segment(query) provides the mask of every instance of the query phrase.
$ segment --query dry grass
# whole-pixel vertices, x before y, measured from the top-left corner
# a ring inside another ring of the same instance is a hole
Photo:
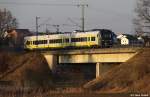
[[[150,85],[147,83],[150,83],[150,49],[148,48],[146,49],[145,49],[141,52],[125,63],[122,64],[112,69],[105,74],[103,78],[99,78],[92,81],[85,85],[84,87],[88,89],[95,89],[100,91],[101,92],[114,93],[120,92],[118,93],[127,92],[150,92]]]
[[[51,72],[48,66],[46,61],[43,56],[39,53],[35,52],[31,52],[27,53],[21,52],[17,53],[11,52],[2,52],[0,55],[1,56],[0,61],[4,59],[5,58],[5,59],[0,65],[8,65],[8,68],[1,73],[0,76],[1,81],[12,81],[16,84],[17,82],[17,85],[21,85],[41,86],[43,85],[48,86],[46,85],[51,84]],[[3,56],[4,58],[2,58]]]
[[[0,97],[128,97],[131,95],[129,94],[116,94],[112,93],[110,94],[102,93],[94,92],[90,91],[86,92],[81,88],[68,88],[62,89],[64,88],[59,88],[55,90],[46,89],[42,88],[31,88],[33,89],[29,88],[27,89],[19,87],[20,88],[15,88],[12,90],[5,90],[5,88],[2,92],[0,89]]]
[[[58,96],[52,96],[55,97],[60,97],[60,95],[61,94],[82,94],[88,92],[80,88],[72,88],[74,87],[66,88],[54,88],[52,81],[52,78],[51,73],[47,64],[45,60],[41,54],[36,52],[22,53],[5,52],[1,52],[0,57],[0,64],[3,68],[4,70],[0,73],[0,77],[1,81],[13,81],[15,86],[12,87],[12,90],[6,90],[9,88],[4,89],[0,89],[0,97],[44,97],[52,95],[58,94]],[[86,86],[84,87],[96,90],[97,93],[113,93],[134,92],[150,92],[150,84],[149,86],[150,80],[150,49],[144,49],[144,50],[134,57],[126,62],[112,69],[105,74],[103,78],[100,78],[96,79],[90,83]],[[25,90],[24,91],[24,86],[33,87],[33,89]],[[65,97],[66,96],[61,96],[61,97]],[[83,97],[85,96],[80,96]]]

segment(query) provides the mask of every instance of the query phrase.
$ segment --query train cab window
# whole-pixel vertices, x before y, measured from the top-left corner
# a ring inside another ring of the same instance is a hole
[[[28,41],[27,40],[26,45],[30,45],[30,41]]]
[[[95,41],[95,37],[91,37],[91,41]]]
[[[107,38],[111,38],[111,34],[105,34],[104,37]]]

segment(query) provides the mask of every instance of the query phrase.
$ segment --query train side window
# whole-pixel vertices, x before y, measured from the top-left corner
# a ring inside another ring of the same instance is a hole
[[[38,45],[38,41],[34,41],[34,44],[37,45]]]
[[[77,38],[71,38],[71,42],[76,42],[77,40]]]
[[[87,41],[87,37],[83,37],[82,39],[81,37],[81,42]]]
[[[47,44],[47,40],[45,40],[44,39],[43,44]]]
[[[38,44],[42,44],[43,41],[40,40],[36,42],[38,42]]]
[[[88,37],[88,41],[90,41],[90,37]]]
[[[37,41],[33,41],[34,46],[35,45],[42,44],[47,44],[47,40],[39,40]]]
[[[54,40],[49,40],[50,45],[51,44],[56,43],[62,43],[62,39],[56,39]]]
[[[33,41],[33,44],[36,45],[37,45],[37,41]]]
[[[66,38],[64,42],[68,43],[69,42],[69,38],[67,38],[67,40]]]
[[[71,42],[82,42],[87,41],[87,37],[84,37],[80,38],[71,38]]]
[[[51,44],[54,43],[54,40],[49,40],[50,45]]]
[[[40,41],[37,41],[37,44],[42,44],[42,40],[38,40]]]
[[[56,42],[54,43],[62,43],[62,39],[58,39],[54,41]]]
[[[95,37],[91,37],[91,41],[95,41]]]

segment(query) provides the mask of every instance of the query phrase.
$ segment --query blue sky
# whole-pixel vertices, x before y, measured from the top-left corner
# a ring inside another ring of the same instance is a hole
[[[123,32],[127,33],[134,32],[134,27],[132,21],[134,17],[134,9],[136,5],[136,0],[0,0],[0,8],[6,8],[11,11],[14,16],[18,19],[19,24],[19,28],[26,28],[28,29],[35,30],[35,18],[36,16],[40,17],[39,21],[39,24],[42,24],[39,29],[41,31],[45,31],[46,27],[46,24],[55,25],[59,24],[60,26],[60,30],[63,31],[72,31],[77,29],[81,29],[77,26],[73,26],[77,24],[80,25],[81,23],[81,8],[80,8],[76,6],[64,6],[54,5],[57,4],[69,4],[76,5],[84,2],[85,3],[89,5],[85,9],[85,28],[88,29],[93,29],[98,28],[100,29],[105,28],[110,29],[116,33]],[[51,31],[56,31],[56,29],[52,26],[48,26],[47,28]],[[71,25],[69,26],[64,26],[66,25]],[[7,3],[11,2],[10,3],[10,4]]]

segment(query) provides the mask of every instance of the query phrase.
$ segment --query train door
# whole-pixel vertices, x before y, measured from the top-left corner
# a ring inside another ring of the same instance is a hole
[[[97,34],[97,39],[98,47],[101,47],[102,45],[102,38],[100,33]]]

